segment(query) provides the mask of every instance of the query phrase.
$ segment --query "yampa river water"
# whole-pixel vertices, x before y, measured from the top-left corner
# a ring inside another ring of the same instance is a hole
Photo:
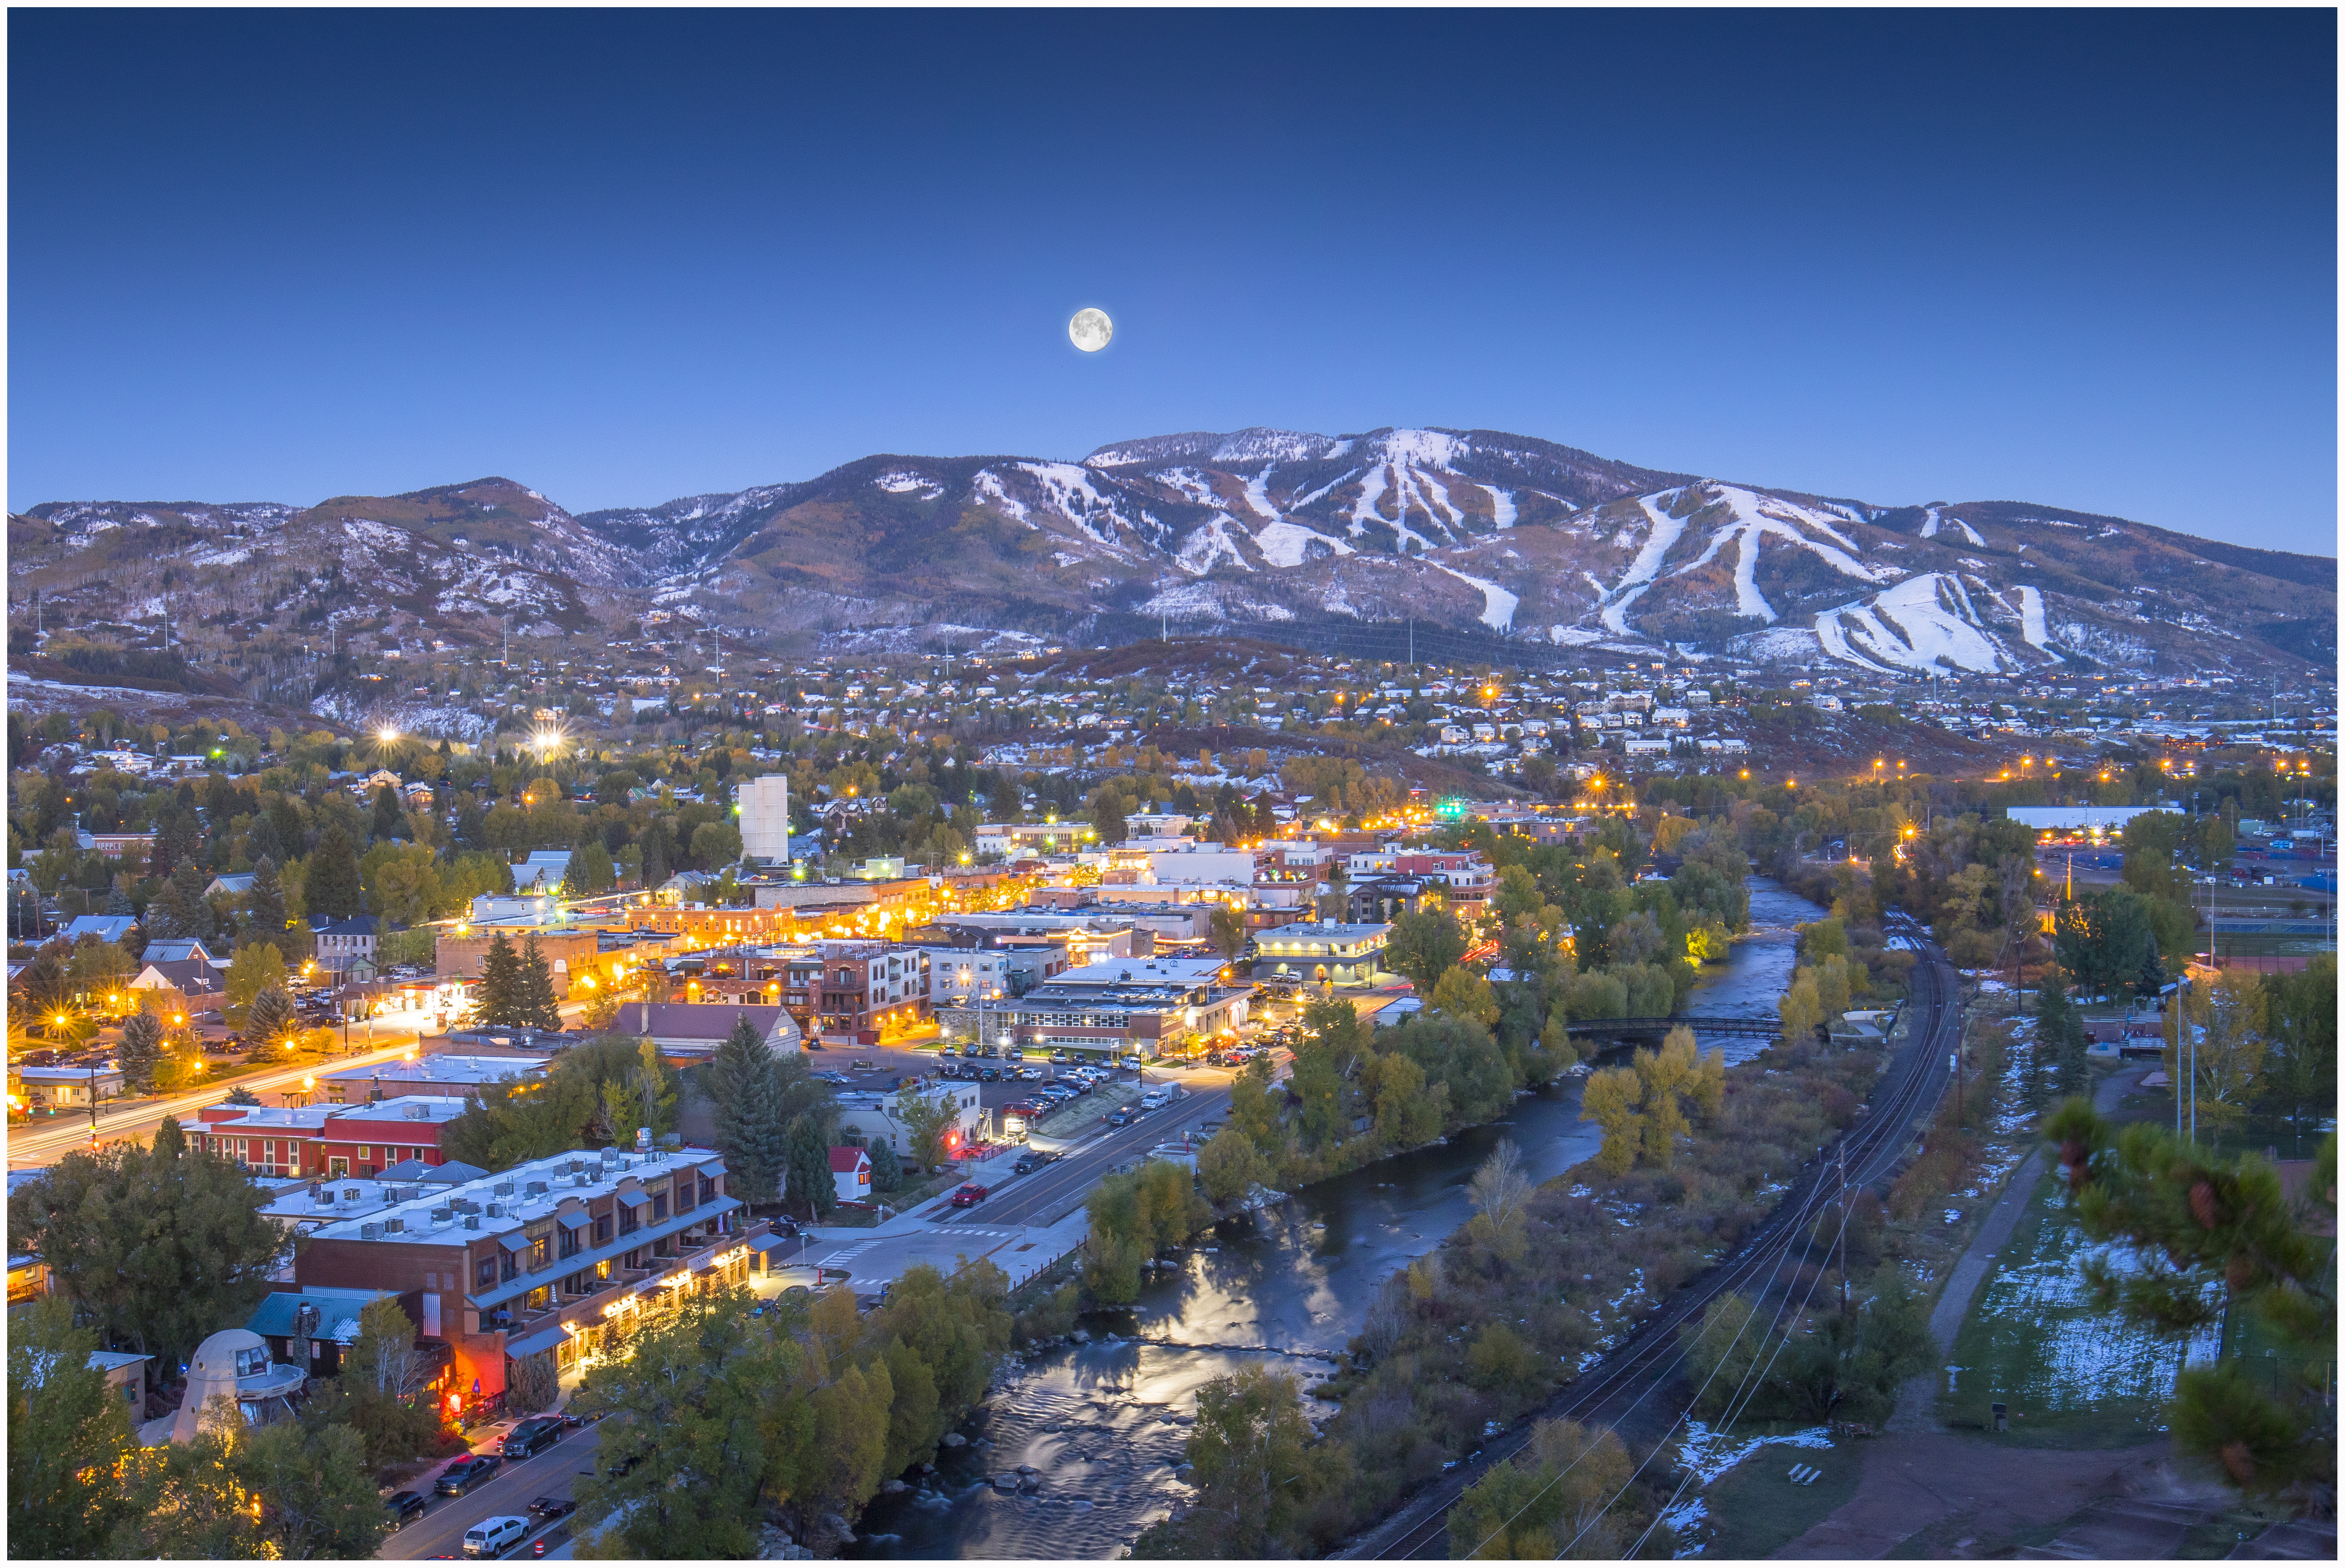
[[[877,1557],[1106,1558],[1169,1508],[1181,1489],[1174,1477],[1199,1385],[1246,1365],[1272,1361],[1312,1381],[1329,1370],[1327,1361],[1284,1352],[1339,1352],[1358,1330],[1383,1279],[1435,1247],[1471,1216],[1466,1184],[1501,1137],[1518,1143],[1534,1180],[1548,1180],[1594,1153],[1599,1138],[1579,1118],[1579,1079],[1519,1100],[1505,1119],[1316,1186],[1254,1217],[1229,1222],[1144,1290],[1135,1308],[1087,1319],[1091,1342],[1050,1350],[1003,1370],[993,1396],[964,1429],[969,1445],[940,1453],[937,1471],[918,1492],[876,1501],[865,1512],[856,1554]],[[1825,912],[1764,878],[1750,879],[1751,930],[1706,977],[1688,1006],[1699,1014],[1772,1016],[1794,963],[1795,923],[1821,918]],[[1012,1477],[1021,1464],[1037,1471],[1030,1491],[998,1491],[986,1477]],[[1761,1040],[1725,1038],[1730,1062],[1761,1049]]]

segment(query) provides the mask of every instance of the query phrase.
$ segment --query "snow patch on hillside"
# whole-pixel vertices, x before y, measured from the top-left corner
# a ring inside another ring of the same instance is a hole
[[[1483,485],[1493,501],[1495,527],[1502,531],[1513,527],[1518,520],[1518,511],[1513,491],[1497,486]]]
[[[926,499],[934,499],[942,493],[941,489],[925,476],[899,470],[881,474],[873,482],[877,488],[893,493],[919,492]]]
[[[1924,671],[1948,666],[1986,674],[2022,664],[1985,626],[1960,578],[1943,572],[1917,575],[1865,601],[1818,613],[1814,630],[1824,651],[1835,658],[1877,669],[1890,666]]]
[[[979,470],[973,479],[972,487],[978,494],[1029,528],[1039,530],[1041,526],[1030,516],[1026,506],[1010,494],[999,477],[990,470]]]
[[[1493,582],[1474,577],[1437,562],[1430,562],[1437,569],[1458,580],[1482,591],[1484,597],[1484,608],[1478,619],[1494,629],[1502,632],[1508,630],[1519,602],[1518,597]]]

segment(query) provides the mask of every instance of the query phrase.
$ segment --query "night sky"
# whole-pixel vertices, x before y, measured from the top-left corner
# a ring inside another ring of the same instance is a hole
[[[1396,423],[1502,429],[1645,465],[1893,504],[2006,498],[2109,513],[2254,545],[2336,552],[2336,19],[2331,12],[844,14],[13,12],[10,35],[10,506],[66,499],[313,501],[507,474],[577,511],[803,478],[873,451],[1073,457],[1126,437],[1264,424],[1343,434]],[[1071,349],[1064,324],[1086,304],[1115,318],[1115,342],[1095,357]]]

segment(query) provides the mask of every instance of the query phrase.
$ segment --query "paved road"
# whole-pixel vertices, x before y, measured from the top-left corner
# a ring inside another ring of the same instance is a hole
[[[380,1048],[346,1057],[331,1057],[208,1085],[204,1088],[108,1111],[101,1106],[97,1127],[100,1141],[149,1138],[167,1115],[188,1122],[198,1109],[224,1101],[232,1088],[241,1087],[265,1098],[269,1091],[297,1085],[303,1077],[395,1059],[416,1043],[411,1037],[390,1041]],[[7,1162],[13,1168],[46,1166],[74,1148],[86,1148],[91,1127],[86,1112],[79,1117],[65,1114],[8,1130]]]
[[[577,1473],[594,1468],[599,1429],[591,1426],[567,1434],[562,1442],[524,1462],[507,1462],[488,1482],[460,1499],[431,1495],[431,1489],[450,1461],[437,1464],[420,1480],[406,1486],[431,1497],[427,1512],[388,1538],[377,1554],[385,1559],[421,1559],[442,1554],[462,1557],[463,1533],[484,1520],[500,1515],[527,1516],[527,1504],[543,1494],[572,1498]],[[530,1557],[529,1540],[543,1532],[535,1527],[506,1557]],[[475,1452],[496,1452],[496,1441],[476,1439]]]
[[[1118,1165],[1144,1157],[1148,1149],[1226,1116],[1229,1102],[1228,1074],[1187,1074],[1193,1083],[1170,1077],[1184,1089],[1180,1098],[1128,1127],[1110,1129],[1036,1172],[1010,1179],[982,1204],[938,1219],[939,1227],[964,1224],[981,1226],[1050,1224],[1081,1206],[1091,1188]]]

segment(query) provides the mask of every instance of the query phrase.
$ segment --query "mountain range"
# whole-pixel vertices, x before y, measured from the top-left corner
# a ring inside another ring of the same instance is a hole
[[[307,509],[274,503],[52,502],[10,517],[12,602],[27,589],[122,620],[161,614],[168,599],[220,625],[428,627],[454,639],[584,632],[665,615],[756,636],[998,632],[1064,638],[1146,621],[1260,633],[1408,620],[1608,662],[1665,652],[1909,671],[2294,673],[2335,658],[2335,561],[2205,541],[2122,519],[2004,501],[1891,505],[1640,468],[1538,439],[1483,430],[1386,429],[1344,437],[1259,428],[1115,441],[1081,460],[871,455],[807,481],[574,515],[527,486],[499,477],[385,497],[340,495]]]

